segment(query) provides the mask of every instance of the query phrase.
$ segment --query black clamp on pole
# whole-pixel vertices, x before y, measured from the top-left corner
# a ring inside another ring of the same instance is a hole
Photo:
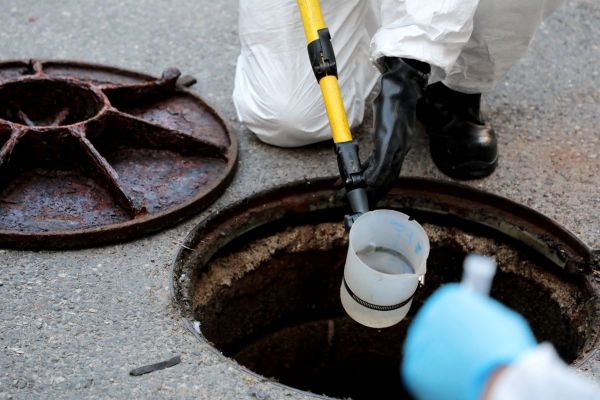
[[[312,67],[317,81],[319,81],[324,77],[330,75],[338,76],[336,60],[331,40],[329,29],[325,28],[317,31],[319,39],[315,40],[308,44],[308,52]]]
[[[358,153],[358,145],[356,141],[352,141],[334,144],[338,162],[338,166],[346,192],[346,196],[352,209],[353,214],[345,216],[344,221],[345,228],[349,231],[355,220],[361,215],[369,211],[368,199],[366,191],[366,183],[363,174],[363,172]]]

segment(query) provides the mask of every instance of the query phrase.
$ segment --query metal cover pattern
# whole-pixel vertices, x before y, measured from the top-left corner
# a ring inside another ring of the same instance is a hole
[[[160,78],[104,66],[67,62],[13,61],[0,64],[0,245],[25,248],[69,248],[124,240],[171,225],[200,210],[215,199],[231,181],[237,161],[237,141],[225,121],[201,99],[183,88],[194,81],[181,78],[178,69],[167,69]]]

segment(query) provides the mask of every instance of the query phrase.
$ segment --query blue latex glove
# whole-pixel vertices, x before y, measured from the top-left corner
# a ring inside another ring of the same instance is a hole
[[[497,368],[509,364],[525,351],[536,346],[536,341],[529,326],[523,317],[493,299],[455,284],[450,284],[436,291],[424,305],[409,328],[407,338],[404,345],[404,357],[402,367],[402,374],[405,384],[416,398],[422,400],[436,400],[453,399],[475,400],[481,398],[488,379]]]

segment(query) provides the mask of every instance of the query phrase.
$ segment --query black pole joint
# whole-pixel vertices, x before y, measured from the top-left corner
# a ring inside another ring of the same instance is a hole
[[[352,209],[353,214],[345,216],[345,226],[348,231],[354,221],[361,215],[369,211],[368,200],[366,190],[366,183],[363,174],[363,170],[360,161],[358,151],[358,145],[356,141],[352,140],[347,142],[335,143],[335,150],[337,157],[339,170],[346,192],[346,196]]]
[[[331,75],[338,76],[336,60],[331,40],[329,29],[325,28],[317,31],[319,37],[320,38],[309,43],[307,47],[312,67],[317,81],[320,81],[323,77]]]

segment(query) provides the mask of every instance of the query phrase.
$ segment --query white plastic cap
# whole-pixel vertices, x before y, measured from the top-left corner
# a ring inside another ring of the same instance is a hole
[[[494,258],[475,254],[470,254],[465,259],[463,265],[463,270],[462,285],[472,290],[485,295],[489,295],[493,279],[496,272],[496,262]]]

